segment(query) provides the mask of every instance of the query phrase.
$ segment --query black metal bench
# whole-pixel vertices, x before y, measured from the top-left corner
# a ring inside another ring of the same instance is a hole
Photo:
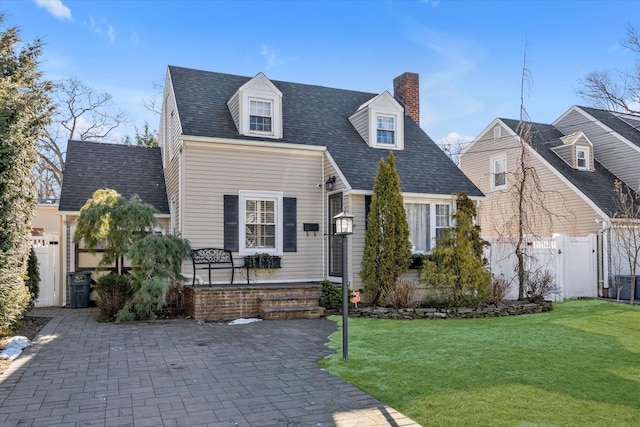
[[[196,276],[196,270],[208,269],[209,286],[211,286],[211,270],[222,269],[231,269],[231,284],[233,284],[234,276],[234,272],[236,268],[244,268],[244,264],[236,266],[233,260],[232,252],[226,249],[214,248],[203,248],[199,249],[191,249],[191,255],[193,266],[193,281],[192,286],[195,286]]]

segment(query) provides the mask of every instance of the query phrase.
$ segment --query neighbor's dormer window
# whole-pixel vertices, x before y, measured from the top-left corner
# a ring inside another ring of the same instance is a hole
[[[587,170],[589,167],[589,153],[588,148],[576,148],[576,165],[577,169],[583,170]]]
[[[384,144],[395,145],[395,124],[394,117],[382,116],[377,116],[377,144]]]
[[[272,132],[272,104],[270,101],[256,100],[250,100],[250,131],[263,132]]]

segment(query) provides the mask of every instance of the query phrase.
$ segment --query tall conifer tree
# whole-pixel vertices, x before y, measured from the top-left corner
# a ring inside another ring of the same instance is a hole
[[[462,191],[457,197],[456,212],[453,216],[455,223],[455,227],[447,230],[444,237],[440,240],[429,258],[424,261],[422,280],[433,287],[439,290],[441,295],[449,296],[455,304],[463,303],[465,297],[471,297],[480,302],[488,292],[491,281],[491,276],[486,266],[487,262],[484,256],[484,249],[489,243],[480,237],[480,228],[473,223],[476,213],[475,203]]]
[[[365,246],[360,274],[364,284],[364,289],[370,299],[371,305],[377,305],[384,291],[394,286],[399,276],[407,271],[411,254],[411,244],[409,238],[409,229],[401,191],[400,180],[395,165],[395,157],[391,151],[386,162],[381,158],[374,184],[369,214],[367,218],[367,228],[365,236]]]
[[[31,218],[35,203],[35,189],[32,172],[37,160],[37,141],[50,119],[50,100],[48,95],[51,90],[51,83],[41,80],[42,74],[38,69],[38,59],[42,51],[42,43],[38,40],[26,45],[21,42],[17,27],[12,27],[0,32],[0,330],[9,328],[20,317],[28,307],[30,295],[24,280],[30,250]],[[4,15],[0,13],[0,28],[4,28]]]

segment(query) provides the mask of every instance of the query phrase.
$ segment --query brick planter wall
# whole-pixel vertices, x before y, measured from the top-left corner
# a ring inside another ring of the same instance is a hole
[[[508,305],[480,307],[478,308],[450,308],[446,309],[430,308],[421,308],[401,309],[397,310],[389,308],[371,307],[349,308],[349,317],[364,317],[386,319],[450,319],[494,317],[520,315],[546,312],[552,310],[552,302],[548,301],[540,303],[527,303]]]
[[[318,284],[297,284],[295,285],[246,285],[240,286],[184,287],[184,300],[183,304],[186,314],[197,320],[228,320],[240,318],[259,317],[260,313],[260,299],[266,299],[276,297],[280,298],[315,296],[317,302],[322,287]]]

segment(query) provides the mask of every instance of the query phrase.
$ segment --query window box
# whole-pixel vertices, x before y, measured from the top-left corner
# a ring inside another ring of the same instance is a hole
[[[411,257],[409,265],[409,269],[418,269],[422,268],[424,255],[420,254],[413,254]]]
[[[259,253],[251,255],[244,256],[244,264],[246,268],[265,269],[281,268],[281,257],[265,253]]]

